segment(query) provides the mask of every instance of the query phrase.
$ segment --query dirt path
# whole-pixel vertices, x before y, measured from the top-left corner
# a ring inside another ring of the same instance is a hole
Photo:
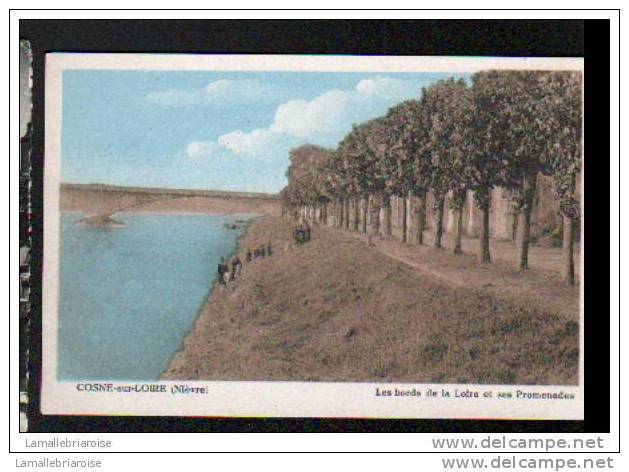
[[[425,234],[426,244],[420,246],[404,244],[393,238],[372,237],[372,248],[389,257],[404,264],[415,273],[426,276],[451,287],[484,289],[501,298],[526,299],[541,308],[575,316],[579,311],[579,286],[567,287],[562,283],[560,273],[561,249],[531,248],[531,268],[524,272],[514,271],[512,257],[514,245],[506,242],[491,242],[493,263],[489,264],[479,264],[475,255],[477,240],[466,239],[463,244],[464,254],[455,256],[451,251],[452,241],[444,235],[442,250],[432,248],[432,235]],[[322,231],[337,233],[339,237],[368,243],[368,236],[352,231],[336,229],[328,226],[320,226]]]

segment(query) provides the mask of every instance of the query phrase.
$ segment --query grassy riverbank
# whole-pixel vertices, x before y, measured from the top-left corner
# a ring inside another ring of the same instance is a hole
[[[562,289],[558,276],[556,292],[552,275],[543,274],[547,295],[540,298],[534,289],[535,271],[521,276],[522,290],[501,290],[501,279],[512,287],[519,274],[508,274],[500,264],[482,268],[468,263],[468,259],[423,247],[412,264],[387,255],[380,245],[368,246],[361,237],[329,228],[314,227],[312,242],[286,248],[290,233],[289,221],[279,217],[266,217],[255,221],[241,240],[241,254],[248,248],[272,240],[274,255],[245,264],[242,277],[226,289],[218,288],[211,294],[194,327],[162,377],[168,379],[335,381],[555,384],[577,384],[578,357],[578,289]],[[478,271],[477,284],[450,283],[447,270],[434,277],[431,264],[441,268],[445,262],[456,269],[458,282],[463,271]],[[493,283],[483,284],[484,276]]]

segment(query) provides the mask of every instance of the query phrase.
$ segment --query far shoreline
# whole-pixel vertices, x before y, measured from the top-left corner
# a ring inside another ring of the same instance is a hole
[[[66,211],[79,210],[91,216],[107,215],[111,216],[118,213],[175,214],[199,214],[212,215],[235,214],[260,214],[277,216],[281,214],[281,202],[276,195],[237,192],[209,191],[195,191],[143,188],[127,188],[95,185],[77,186],[64,185],[60,189],[59,211]]]
[[[253,213],[222,211],[183,211],[164,209],[166,210],[156,210],[128,209],[126,210],[113,213],[113,215],[123,215],[127,214],[131,215],[135,214],[150,215],[171,215],[194,216],[223,216],[227,215],[242,216],[253,218],[264,216],[259,214]],[[90,213],[84,210],[78,209],[61,209],[59,213],[66,214],[81,214],[86,216],[90,216]]]

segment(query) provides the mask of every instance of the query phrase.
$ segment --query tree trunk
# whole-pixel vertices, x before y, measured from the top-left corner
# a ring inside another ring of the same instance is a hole
[[[352,202],[353,206],[353,217],[352,228],[355,232],[359,230],[360,216],[360,201],[358,198],[354,198]]]
[[[323,224],[327,226],[328,221],[327,216],[327,203],[325,202],[323,203],[322,203],[320,215],[320,219]]]
[[[512,229],[511,240],[515,242],[517,241],[517,234],[518,224],[520,213],[517,209],[513,209],[512,224]]]
[[[407,236],[408,226],[408,220],[407,216],[408,206],[407,196],[403,195],[401,199],[402,205],[402,210],[401,208],[402,216],[402,223],[401,227],[402,235],[402,241],[406,244],[408,240]]]
[[[338,205],[338,209],[337,213],[338,215],[337,224],[337,228],[342,228],[343,216],[343,206],[342,199],[339,199]]]
[[[422,196],[417,196],[417,201],[416,216],[417,220],[416,237],[416,241],[418,245],[423,245],[423,233],[425,228],[426,212],[426,199],[425,195],[420,195]]]
[[[517,232],[517,270],[528,270],[528,255],[530,239],[530,231],[531,215],[535,191],[537,174],[535,173],[530,173],[524,175],[522,184],[523,196],[524,200],[518,215]]]
[[[344,218],[344,204],[342,199],[339,199],[338,208],[338,215],[337,228],[342,230]]]
[[[455,244],[454,248],[453,253],[458,255],[463,253],[462,248],[462,242],[463,220],[463,207],[460,207],[454,211],[458,212],[457,213],[457,218],[455,224],[456,225],[455,230]]]
[[[390,194],[383,194],[382,209],[382,219],[383,217],[382,226],[382,236],[386,237],[390,237],[392,228],[391,227],[391,209]]]
[[[362,199],[361,212],[361,232],[364,234],[368,233],[367,232],[367,223],[368,203],[369,201],[368,196]]]
[[[573,255],[574,249],[574,225],[575,223],[573,218],[565,215],[563,215],[563,243],[562,247],[563,257],[563,282],[569,285],[575,285],[575,278],[574,259]]]
[[[339,219],[338,217],[337,228],[342,230],[344,218],[344,204],[342,199],[339,199],[338,207],[338,211]]]
[[[349,229],[350,214],[350,200],[348,197],[344,202],[345,207],[344,208],[344,227],[345,229]]]
[[[491,263],[489,240],[489,227],[490,211],[489,206],[484,207],[486,208],[481,208],[482,215],[480,233],[479,240],[480,244],[479,259],[481,263]]]
[[[528,254],[530,235],[530,211],[524,210],[518,213],[517,240],[517,270],[524,270],[528,269]]]
[[[340,199],[339,202],[339,215],[338,228],[341,229],[343,228],[344,220],[344,203],[343,199]]]
[[[434,244],[433,244],[435,248],[441,248],[442,246],[443,225],[444,209],[444,197],[441,197],[438,201],[438,207],[436,208],[435,223],[435,233]]]
[[[380,210],[379,204],[375,200],[375,198],[372,198],[372,201],[369,207],[370,222],[371,234],[378,237],[380,229],[380,222],[379,218]]]
[[[332,219],[331,223],[331,227],[335,225],[335,202],[333,201],[329,204],[328,208],[330,213],[329,212],[329,217],[330,215]]]
[[[575,285],[574,252],[574,232],[576,221],[576,212],[571,211],[570,214],[562,214],[563,222],[563,242],[562,246],[563,260],[563,280],[566,285]],[[572,174],[570,181],[570,196],[574,197],[576,182],[576,175]]]

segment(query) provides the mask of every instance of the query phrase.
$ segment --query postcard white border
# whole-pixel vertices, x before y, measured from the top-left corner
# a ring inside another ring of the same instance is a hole
[[[78,392],[76,382],[58,382],[56,378],[58,281],[59,267],[59,195],[61,148],[62,72],[71,69],[229,71],[306,71],[391,73],[396,72],[434,72],[471,73],[485,69],[583,70],[583,58],[490,58],[379,56],[180,55],[132,54],[96,54],[56,53],[46,55],[46,130],[44,185],[43,341],[41,408],[44,414],[193,416],[282,417],[449,418],[500,419],[583,419],[584,398],[583,365],[583,309],[580,310],[579,386],[510,386],[383,383],[242,382],[157,382],[170,388],[176,384],[206,387],[208,394],[102,393]],[[409,389],[414,387],[419,390],[473,390],[481,393],[479,399],[434,399],[410,397],[375,397],[376,388]],[[483,398],[482,393],[489,390],[572,394],[575,400],[548,400]],[[583,283],[581,283],[581,307],[583,307]],[[583,274],[583,253],[580,267]]]

